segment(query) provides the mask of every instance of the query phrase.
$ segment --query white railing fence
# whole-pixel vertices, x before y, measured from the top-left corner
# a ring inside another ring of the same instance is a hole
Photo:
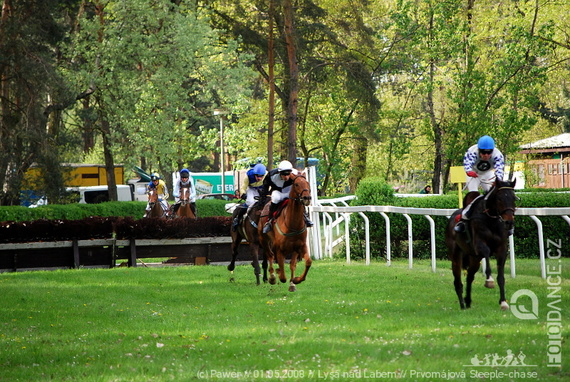
[[[365,230],[365,257],[366,265],[370,264],[370,229],[369,220],[365,213],[373,212],[378,213],[384,218],[386,225],[386,253],[387,265],[391,264],[391,250],[390,219],[387,213],[403,214],[408,224],[408,259],[409,267],[413,268],[413,225],[410,215],[422,215],[429,221],[430,229],[431,267],[436,272],[436,247],[435,222],[432,216],[450,216],[456,209],[440,209],[385,206],[356,206],[350,207],[347,202],[355,198],[355,195],[336,199],[327,199],[319,200],[317,196],[316,171],[314,167],[309,167],[307,172],[311,187],[313,200],[309,210],[311,217],[315,225],[309,238],[309,244],[312,258],[321,259],[325,257],[332,257],[335,246],[344,243],[346,250],[346,261],[350,264],[350,231],[351,215],[356,213],[363,218]],[[519,208],[516,212],[516,216],[528,216],[536,223],[539,245],[539,255],[542,278],[546,278],[545,243],[542,223],[538,216],[559,216],[570,225],[570,206],[562,208]],[[516,271],[514,245],[514,236],[509,236],[509,248],[511,277],[516,277]],[[340,232],[342,223],[344,223],[344,233]]]

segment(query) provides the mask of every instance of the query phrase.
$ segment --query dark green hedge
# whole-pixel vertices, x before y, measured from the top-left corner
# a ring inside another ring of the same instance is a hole
[[[55,204],[31,208],[20,206],[10,206],[0,207],[0,221],[14,221],[18,222],[25,221],[30,221],[42,219],[55,219],[78,220],[93,216],[102,217],[130,217],[138,219],[144,215],[146,202],[132,201],[134,202],[108,202],[97,204],[73,204],[59,205]],[[231,215],[225,211],[227,201],[212,199],[200,199],[196,201],[198,217],[229,216]]]
[[[352,205],[386,205],[422,208],[458,209],[458,195],[437,195],[422,197],[410,197],[402,198],[394,196],[392,188],[380,177],[363,179],[359,184],[356,194],[358,198],[352,201]],[[522,216],[516,216],[514,240],[516,256],[520,258],[538,258],[539,254],[537,227],[530,217]],[[555,193],[551,191],[530,191],[524,190],[516,193],[520,199],[517,203],[517,207],[522,208],[555,207],[570,207],[570,193]],[[388,214],[390,218],[391,232],[391,256],[396,257],[408,257],[408,233],[407,220],[400,214]],[[430,229],[428,220],[424,216],[410,215],[413,223],[413,244],[414,258],[427,258],[431,257],[430,242]],[[551,240],[562,243],[562,248],[570,248],[570,228],[567,222],[560,217],[539,217],[542,223],[545,240]],[[371,243],[371,256],[378,258],[386,258],[385,219],[378,213],[366,213],[370,221]],[[364,222],[354,213],[351,235],[351,253],[355,259],[364,258]],[[437,257],[442,259],[447,258],[447,250],[444,239],[444,231],[447,221],[446,217],[433,216],[436,227],[436,243]],[[563,251],[563,255],[570,256],[568,252]]]

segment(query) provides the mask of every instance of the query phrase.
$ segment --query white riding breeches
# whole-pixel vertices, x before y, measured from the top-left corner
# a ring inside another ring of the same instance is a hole
[[[289,186],[280,191],[278,190],[274,190],[271,194],[271,201],[273,204],[277,204],[289,197],[291,186]]]
[[[478,176],[475,178],[471,177],[467,177],[466,184],[469,191],[478,191],[481,187],[485,193],[490,190],[493,183],[495,179],[495,175],[494,171],[490,170],[491,171],[481,172],[482,173],[477,172]]]

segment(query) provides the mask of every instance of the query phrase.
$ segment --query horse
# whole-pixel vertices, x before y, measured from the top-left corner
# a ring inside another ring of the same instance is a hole
[[[269,218],[268,213],[270,202],[265,206],[258,225],[258,232],[263,249],[269,264],[269,284],[276,284],[276,279],[273,266],[275,256],[279,267],[277,270],[281,283],[287,282],[284,269],[285,258],[290,255],[290,266],[291,276],[289,289],[290,293],[296,291],[296,285],[304,281],[312,264],[312,260],[309,255],[307,244],[307,229],[304,218],[304,208],[310,204],[311,200],[310,185],[303,175],[292,175],[293,182],[289,196],[283,203],[281,210],[275,219],[271,231],[263,235],[263,227]],[[295,277],[296,264],[299,259],[305,260],[305,271],[299,277]]]
[[[260,286],[260,267],[259,263],[260,253],[263,260],[263,266],[264,272],[263,281],[267,283],[267,261],[263,255],[263,249],[260,245],[258,233],[258,229],[261,212],[264,205],[259,199],[246,213],[235,231],[231,230],[232,244],[231,243],[232,255],[232,259],[227,268],[232,274],[235,268],[235,262],[238,254],[238,250],[241,242],[245,240],[249,243],[249,247],[253,258],[252,265],[254,269],[254,273],[256,278],[256,284]],[[234,211],[232,215],[232,220],[237,217],[240,208],[247,208],[238,206]]]
[[[196,219],[194,212],[191,207],[190,196],[190,191],[189,187],[180,187],[180,204],[174,216],[177,217],[187,217],[192,219]]]
[[[508,310],[509,306],[505,297],[505,289],[504,268],[507,255],[507,240],[510,232],[514,227],[514,223],[517,198],[514,189],[516,181],[509,182],[497,179],[495,185],[486,194],[475,199],[470,208],[470,216],[466,224],[465,232],[457,233],[454,229],[456,223],[459,219],[462,209],[455,211],[449,219],[445,234],[445,239],[448,250],[448,256],[452,263],[452,270],[454,278],[454,285],[461,309],[470,308],[472,302],[471,295],[471,286],[476,273],[480,267],[481,260],[485,259],[486,265],[485,270],[486,276],[485,287],[494,288],[495,284],[491,275],[490,256],[494,255],[497,261],[497,281],[499,285],[500,293],[499,305],[502,310]],[[462,268],[467,270],[465,299],[463,296]],[[464,206],[477,195],[470,191],[466,196]]]
[[[152,217],[156,217],[161,218],[166,216],[166,212],[163,208],[159,200],[158,199],[158,195],[156,191],[157,190],[151,189],[148,192],[148,202],[150,209],[150,210],[146,216],[147,217],[151,218]]]

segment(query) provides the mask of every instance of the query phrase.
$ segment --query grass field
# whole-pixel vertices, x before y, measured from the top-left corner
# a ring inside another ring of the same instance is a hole
[[[0,274],[0,290],[2,301],[0,309],[0,381],[353,381],[362,379],[420,381],[557,381],[570,379],[568,339],[570,258],[561,261],[549,260],[549,272],[561,271],[562,279],[552,277],[549,282],[561,290],[550,291],[548,282],[541,278],[538,260],[517,260],[517,278],[507,277],[507,299],[520,289],[532,290],[538,298],[538,319],[519,319],[510,311],[502,312],[498,305],[498,289],[484,289],[482,274],[478,274],[474,284],[472,309],[461,311],[453,288],[449,262],[440,262],[435,274],[427,261],[416,262],[413,269],[408,269],[407,261],[394,261],[390,267],[380,263],[369,265],[326,260],[315,261],[306,281],[293,294],[287,291],[288,284],[256,286],[251,266],[237,266],[232,284],[228,272],[223,266],[186,266],[182,267],[91,269],[10,273]],[[560,323],[562,327],[562,359],[560,367],[549,367],[549,357],[560,355],[558,333]],[[498,365],[485,367],[485,356],[492,361],[493,355]]]

